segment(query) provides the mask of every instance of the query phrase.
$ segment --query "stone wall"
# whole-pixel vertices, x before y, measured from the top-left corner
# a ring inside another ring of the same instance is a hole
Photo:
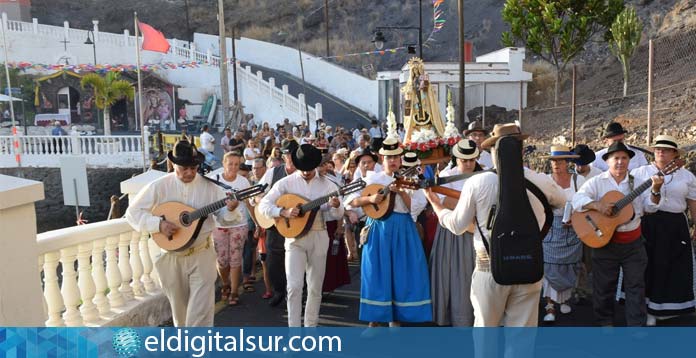
[[[60,172],[60,168],[0,168],[0,174],[15,176],[19,176],[44,183],[45,199],[36,203],[37,225],[38,233],[76,225],[75,208],[64,205]],[[84,212],[82,217],[90,222],[104,221],[107,217],[110,207],[110,196],[115,195],[121,196],[120,183],[136,174],[142,173],[142,169],[103,168],[97,169],[87,168],[87,172],[91,206],[86,208],[79,208]],[[120,209],[123,214],[127,206],[127,198],[121,201]]]

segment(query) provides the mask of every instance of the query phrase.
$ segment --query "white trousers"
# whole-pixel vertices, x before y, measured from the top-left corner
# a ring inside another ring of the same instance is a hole
[[[287,299],[288,327],[301,327],[302,297],[304,278],[306,272],[307,290],[308,290],[304,321],[305,327],[317,327],[321,301],[322,287],[325,273],[327,252],[329,244],[329,239],[326,230],[309,231],[304,237],[297,239],[285,239],[285,264],[287,284]]]
[[[509,327],[536,327],[538,323],[539,300],[542,280],[532,284],[510,285],[501,285],[495,282],[492,273],[476,270],[472,274],[471,300],[474,310],[475,319],[474,327],[498,327],[502,325]]]
[[[184,256],[173,253],[163,253],[156,259],[155,264],[162,286],[163,291],[170,303],[174,326],[178,327],[187,326],[213,326],[214,322],[215,290],[215,282],[217,277],[216,264],[216,254],[212,244],[206,249],[201,249],[189,256]]]

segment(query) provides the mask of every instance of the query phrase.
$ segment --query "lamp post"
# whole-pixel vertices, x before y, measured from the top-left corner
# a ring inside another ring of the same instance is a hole
[[[373,36],[372,42],[377,50],[382,50],[387,39],[384,35],[383,30],[418,30],[418,41],[419,55],[421,59],[424,59],[423,51],[422,30],[423,26],[422,21],[422,0],[419,0],[419,26],[382,26],[376,27],[376,30]],[[408,45],[409,53],[413,53],[415,49],[411,46]]]
[[[84,44],[88,45],[92,45],[93,49],[93,53],[94,65],[98,64],[97,63],[96,54],[96,45],[95,41],[92,40],[93,37],[96,41],[96,38],[92,30],[87,30],[87,38]],[[91,38],[90,36],[91,33]]]

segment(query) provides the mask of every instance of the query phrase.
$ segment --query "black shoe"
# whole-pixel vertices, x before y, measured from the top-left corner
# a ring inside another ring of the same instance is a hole
[[[269,306],[274,307],[278,306],[283,300],[284,299],[284,295],[276,292],[273,297],[269,300]]]

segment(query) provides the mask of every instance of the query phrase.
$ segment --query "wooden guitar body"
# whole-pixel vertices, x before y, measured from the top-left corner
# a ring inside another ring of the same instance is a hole
[[[391,195],[391,192],[387,192],[383,201],[378,204],[367,204],[362,207],[366,215],[374,219],[381,219],[385,217],[393,211],[395,199],[395,195]],[[376,184],[372,184],[366,186],[362,193],[362,197],[368,197],[376,195],[380,193],[385,187],[384,185]]]
[[[313,210],[301,213],[300,216],[290,219],[283,217],[274,218],[274,221],[276,228],[281,235],[286,238],[300,238],[309,230],[313,223],[318,210]],[[283,209],[292,208],[296,208],[308,203],[308,200],[297,195],[293,194],[284,194],[277,200],[276,205]]]
[[[599,212],[592,210],[584,212],[575,212],[571,218],[573,228],[580,239],[584,243],[588,246],[594,248],[599,248],[608,244],[618,226],[630,221],[634,213],[632,204],[628,204],[614,216],[606,216]],[[607,204],[615,203],[625,196],[620,191],[610,191],[603,196],[600,202]]]
[[[168,202],[156,206],[152,212],[153,216],[158,216],[178,226],[178,229],[172,237],[168,237],[161,233],[153,233],[152,238],[160,248],[170,251],[180,251],[188,248],[194,241],[199,232],[204,220],[199,219],[189,223],[185,221],[185,214],[189,213],[196,210],[182,203],[176,202]]]

